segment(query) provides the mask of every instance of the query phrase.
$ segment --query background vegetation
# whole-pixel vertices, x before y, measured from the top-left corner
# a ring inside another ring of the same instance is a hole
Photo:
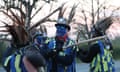
[[[115,60],[120,60],[120,37],[117,37],[116,39],[112,41],[114,50],[113,51],[113,56]]]

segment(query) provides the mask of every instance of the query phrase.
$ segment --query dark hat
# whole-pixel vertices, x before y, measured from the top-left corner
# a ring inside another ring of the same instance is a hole
[[[36,46],[30,46],[26,49],[28,50],[25,50],[25,55],[29,61],[30,61],[33,66],[38,67],[45,66],[46,63],[44,58],[40,52],[37,48]]]
[[[70,29],[70,27],[67,23],[67,22],[65,18],[59,18],[57,22],[58,23],[54,25],[57,26],[63,26],[66,27],[69,31]]]

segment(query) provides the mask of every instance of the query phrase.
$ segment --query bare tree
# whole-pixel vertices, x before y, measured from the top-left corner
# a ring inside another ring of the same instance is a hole
[[[62,6],[62,5],[57,8],[50,13],[45,17],[41,19],[37,22],[32,25],[31,26],[32,22],[31,23],[32,19],[34,19],[35,16],[40,12],[44,5],[37,6],[36,4],[39,3],[41,4],[42,1],[40,0],[2,0],[4,4],[5,5],[1,5],[0,12],[2,12],[8,19],[9,17],[9,19],[12,23],[13,24],[9,24],[8,22],[9,21],[1,20],[1,24],[2,23],[6,25],[2,27],[5,27],[9,25],[16,26],[20,26],[24,27],[27,33],[29,34],[30,31],[46,21],[47,21],[48,18],[56,12],[60,10]],[[1,30],[1,32],[9,32],[6,30]],[[45,0],[44,0],[45,2],[47,1]],[[51,1],[53,0],[48,0]],[[33,12],[34,11],[36,12]]]
[[[5,5],[1,6],[0,12],[1,12],[7,16],[13,23],[15,25],[20,25],[24,26],[27,31],[29,32],[33,29],[37,27],[41,24],[48,21],[51,22],[56,22],[57,20],[58,19],[54,20],[51,20],[49,17],[51,16],[58,11],[59,11],[58,18],[63,15],[65,16],[67,15],[64,15],[65,12],[67,8],[68,7],[64,8],[63,9],[64,5],[64,4],[57,8],[58,9],[53,10],[52,7],[52,3],[51,6],[52,13],[50,10],[50,13],[46,16],[41,19],[37,22],[33,24],[31,23],[33,22],[31,22],[38,13],[43,9],[44,5],[45,4],[38,6],[35,4],[40,3],[44,1],[48,4],[49,2],[49,4],[54,1],[58,2],[56,1],[58,0],[41,0],[43,1],[39,0],[3,0],[4,4]],[[72,22],[81,26],[78,27],[78,34],[81,34],[79,35],[77,35],[77,39],[79,39],[82,34],[83,38],[88,39],[90,38],[90,27],[95,24],[97,20],[101,19],[102,17],[106,17],[113,16],[115,11],[119,10],[119,8],[114,8],[109,16],[107,14],[106,16],[106,11],[113,6],[106,6],[107,1],[102,2],[99,0],[92,0],[88,2],[88,0],[85,0],[81,1],[77,0],[80,1],[76,5],[74,4],[69,13],[68,17],[67,21],[68,19],[68,24],[70,24]],[[81,22],[76,21],[74,17],[76,16],[76,13],[80,13],[79,18]],[[4,22],[2,21],[3,25],[5,23],[9,24],[6,22]],[[82,23],[82,27],[81,25]],[[76,40],[78,41],[80,40],[78,40]],[[36,12],[33,12],[34,11]]]
[[[104,19],[106,20],[110,17],[114,16],[115,11],[119,11],[119,7],[116,8],[116,7],[113,8],[113,6],[109,5],[108,7],[107,3],[110,2],[106,0],[102,2],[103,1],[97,0],[82,0],[84,1],[79,1],[80,5],[79,3],[78,9],[79,11],[78,12],[80,13],[79,17],[80,15],[79,19],[83,21],[81,22],[77,22],[78,26],[79,25],[83,24],[84,25],[82,29],[84,30],[82,30],[78,28],[78,34],[80,34],[81,31],[82,34],[80,35],[77,35],[77,39],[79,39],[81,38],[81,35],[84,34],[83,36],[85,36],[83,38],[87,39],[91,38],[90,35],[91,37],[90,32],[91,29],[90,28],[94,26],[92,25],[99,24],[97,23],[101,21],[102,23],[101,19],[105,18]],[[110,14],[106,12],[110,11],[111,13]],[[113,9],[111,9],[112,7]],[[80,40],[76,40],[78,41]]]

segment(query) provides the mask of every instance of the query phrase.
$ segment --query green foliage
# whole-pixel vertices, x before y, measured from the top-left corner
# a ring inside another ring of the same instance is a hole
[[[119,58],[120,60],[120,37],[117,37],[116,39],[112,41],[113,47],[114,48],[113,51],[113,55],[114,59],[118,60]]]
[[[113,58],[116,60],[120,60],[120,48],[114,48],[113,53]]]
[[[120,48],[120,44],[119,46],[120,42],[120,37],[115,38],[112,42],[112,43],[115,49],[116,48]]]

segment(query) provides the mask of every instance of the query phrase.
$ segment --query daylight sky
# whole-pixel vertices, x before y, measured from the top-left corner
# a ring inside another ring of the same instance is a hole
[[[116,36],[119,34],[120,36],[120,25],[119,24],[115,24],[111,27],[110,28],[108,31],[109,32],[108,34],[111,38],[115,38],[113,37]],[[115,6],[116,7],[120,7],[120,0],[108,0],[107,5]],[[59,5],[60,5],[64,2],[69,1],[69,4],[72,5],[74,4],[72,3],[79,3],[76,1],[80,1],[78,0],[59,0]],[[49,32],[48,33],[49,36],[54,36],[55,34],[55,32],[51,32],[52,31],[56,29],[53,27],[49,28],[48,31],[51,31]],[[70,35],[71,33],[71,38],[75,39],[76,35],[75,37],[71,32]],[[104,1],[106,0],[100,0],[101,2],[102,4],[103,2]],[[86,1],[90,1],[92,0],[88,0]],[[87,7],[87,9],[88,9],[88,8]],[[117,25],[119,26],[116,26]]]
[[[36,19],[33,19],[33,23],[38,21],[39,19],[44,17],[45,16],[49,14],[49,11],[48,10],[50,9],[50,5],[46,4],[43,10],[46,12],[42,12],[40,13],[41,15],[40,17],[39,15],[34,18]],[[57,2],[56,6],[60,6],[62,3],[67,2],[68,2],[69,5],[73,5],[75,2],[76,4],[80,2],[77,2],[81,0],[58,0],[58,4]],[[48,36],[52,37],[53,35],[54,37],[55,33],[56,27],[55,29],[54,24],[49,24],[52,26],[47,27],[48,29]],[[117,7],[120,6],[120,0],[108,0],[108,4],[113,5]],[[0,20],[3,19],[1,20],[5,21],[8,19],[2,15],[1,14],[0,12],[1,17],[0,15]],[[99,0],[102,2],[103,1],[107,1],[105,0]],[[0,0],[0,3],[3,4],[1,1],[3,0]],[[71,33],[72,37],[73,39],[74,37]],[[92,0],[87,0],[88,2]],[[120,30],[118,30],[118,27],[117,30],[118,31],[120,32]],[[1,23],[0,25],[2,25]],[[54,15],[54,17],[55,17],[55,16]],[[52,18],[53,18],[53,17],[52,16]]]

